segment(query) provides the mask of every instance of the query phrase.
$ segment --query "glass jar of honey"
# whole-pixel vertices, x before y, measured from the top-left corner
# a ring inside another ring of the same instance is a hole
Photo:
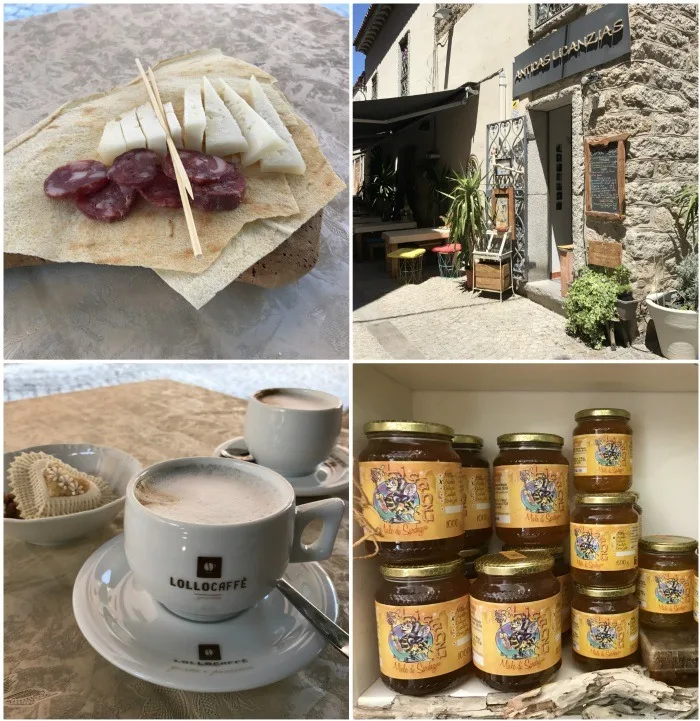
[[[693,588],[694,592],[693,615],[694,621],[698,623],[699,592],[698,589],[698,549],[696,549],[695,554],[694,579],[694,583]]]
[[[463,567],[464,576],[471,582],[477,577],[475,566],[476,560],[489,552],[487,547],[482,548],[471,548],[460,551],[459,555],[464,564]]]
[[[693,625],[693,587],[694,577],[697,572],[697,562],[695,554],[698,545],[694,538],[668,535],[650,535],[639,539],[639,575],[637,581],[637,593],[640,606],[639,613],[640,623],[645,626],[668,628]]]
[[[638,609],[634,584],[620,587],[600,588],[574,584],[574,595],[572,601],[572,639],[574,660],[590,671],[627,666],[638,661]]]
[[[554,675],[561,665],[561,595],[559,583],[552,573],[554,561],[553,556],[542,553],[520,553],[516,551],[503,551],[478,558],[476,564],[477,578],[471,586],[471,612],[473,656],[475,675],[487,685],[504,692],[522,692],[542,685]]]
[[[634,508],[635,497],[631,492],[607,494],[578,494],[570,525],[570,562],[573,582],[586,586],[599,587],[621,587],[633,584],[637,578],[638,558],[638,515]]]
[[[471,660],[469,597],[469,582],[462,574],[462,561],[458,559],[445,563],[417,566],[380,566],[383,581],[376,594],[375,603],[381,679],[393,690],[406,695],[419,696],[442,691],[464,678]]]
[[[464,520],[460,474],[461,467],[460,458],[451,446],[454,429],[441,424],[403,421],[373,421],[363,427],[369,443],[359,456],[362,512],[369,528],[375,529],[380,561],[399,564],[417,564],[455,559],[463,546]],[[375,549],[368,541],[370,552]]]
[[[561,450],[564,442],[561,436],[550,434],[528,433],[500,435],[497,440],[500,452],[493,464],[495,521],[496,534],[503,543],[517,547],[526,546],[558,545],[564,542],[568,533],[569,511],[568,479],[569,465]]]
[[[464,548],[477,548],[488,544],[492,534],[492,527],[490,493],[490,465],[481,455],[483,441],[479,436],[465,435],[456,435],[453,439],[453,447],[461,460],[461,481],[463,485],[464,501]]]
[[[629,425],[630,413],[623,409],[583,409],[575,414],[576,426],[573,439],[573,454],[574,484],[577,490],[586,493],[613,493],[627,491],[632,486],[632,431]]]

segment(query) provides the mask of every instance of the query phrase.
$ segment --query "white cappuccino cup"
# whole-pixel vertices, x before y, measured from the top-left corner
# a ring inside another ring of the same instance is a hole
[[[273,589],[289,563],[319,561],[330,557],[345,506],[341,499],[332,498],[296,507],[294,491],[288,481],[269,468],[247,462],[220,458],[200,457],[177,459],[158,463],[140,472],[127,486],[124,521],[126,558],[138,584],[171,612],[193,621],[216,621],[225,619],[252,607]],[[323,525],[319,537],[311,544],[301,543],[303,529],[314,519],[322,519]]]

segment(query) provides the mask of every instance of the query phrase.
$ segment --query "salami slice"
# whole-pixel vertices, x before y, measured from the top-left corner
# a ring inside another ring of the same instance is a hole
[[[158,174],[152,183],[138,191],[146,201],[156,206],[168,208],[178,208],[182,206],[182,203],[176,181],[165,175],[160,169]]]
[[[79,160],[60,167],[53,171],[44,182],[44,190],[47,196],[54,198],[62,198],[75,195],[90,194],[99,190],[109,183],[107,166],[96,160]]]
[[[121,186],[131,188],[139,188],[147,186],[154,181],[160,169],[160,164],[158,156],[154,151],[142,148],[128,151],[118,156],[108,171],[109,178]]]
[[[216,183],[228,172],[230,164],[222,158],[196,151],[180,150],[178,152],[188,177],[192,183],[201,184]],[[163,161],[163,170],[168,177],[176,179],[172,158],[169,154]]]
[[[108,185],[92,195],[77,197],[75,202],[78,209],[86,216],[102,222],[114,222],[123,219],[129,213],[135,202],[137,193],[134,189],[121,187],[115,181],[110,181]]]
[[[227,163],[228,167],[227,172],[220,181],[206,185],[199,185],[193,186],[194,197],[192,201],[193,205],[201,210],[214,211],[224,211],[236,209],[242,202],[246,186],[246,181],[244,175],[240,173],[236,167]]]

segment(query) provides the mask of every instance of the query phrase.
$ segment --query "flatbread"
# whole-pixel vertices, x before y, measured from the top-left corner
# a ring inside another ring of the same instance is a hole
[[[209,213],[192,209],[204,256],[196,260],[192,252],[183,211],[157,208],[140,199],[131,214],[123,221],[110,224],[93,221],[82,215],[70,201],[56,201],[44,196],[43,181],[55,168],[73,160],[95,157],[105,122],[148,101],[146,90],[138,77],[131,82],[102,95],[96,95],[66,104],[26,133],[11,142],[5,149],[5,223],[4,250],[61,262],[83,262],[156,268],[200,273],[208,267],[245,225],[264,218],[282,218],[298,214],[299,210],[285,175],[263,174],[255,167],[242,169],[248,180],[244,202],[237,210],[228,212]],[[171,102],[181,117],[184,88],[207,74],[222,78],[236,88],[244,89],[251,74],[260,79],[279,113],[294,123],[294,115],[282,95],[271,88],[272,77],[252,65],[211,49],[161,62],[154,70],[163,102]]]
[[[302,176],[288,175],[287,179],[300,211],[292,216],[263,219],[246,225],[233,243],[229,244],[216,261],[204,272],[197,275],[180,272],[157,271],[162,279],[198,309],[208,302],[220,291],[240,276],[252,265],[271,253],[346,187],[344,182],[339,178],[321,151],[313,130],[301,119],[297,118],[297,125],[289,128],[291,134],[306,163],[306,174]]]

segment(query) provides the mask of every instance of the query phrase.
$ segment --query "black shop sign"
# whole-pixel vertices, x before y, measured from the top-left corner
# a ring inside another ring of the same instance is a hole
[[[599,66],[630,53],[630,37],[628,4],[615,4],[606,6],[558,29],[515,58],[513,66],[513,96],[517,98],[532,91],[589,69]]]

